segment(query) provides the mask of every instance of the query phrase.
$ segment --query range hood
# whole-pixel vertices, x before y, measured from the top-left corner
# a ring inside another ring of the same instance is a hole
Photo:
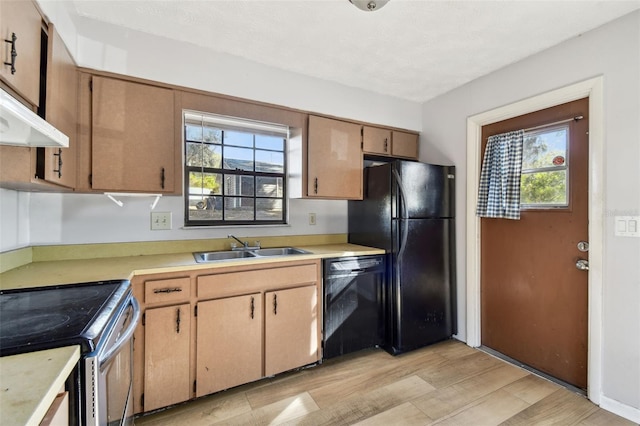
[[[34,147],[69,147],[69,140],[68,136],[64,134],[29,109],[0,87],[0,144],[5,145],[27,146]]]

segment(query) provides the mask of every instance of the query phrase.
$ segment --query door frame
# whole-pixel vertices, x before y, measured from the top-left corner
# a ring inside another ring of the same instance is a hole
[[[603,76],[593,78],[472,116],[467,118],[467,169],[466,198],[467,202],[466,217],[466,274],[467,278],[466,297],[466,305],[467,345],[478,348],[481,344],[481,295],[480,291],[481,245],[480,220],[475,214],[477,199],[481,162],[481,135],[483,126],[583,98],[589,97],[589,158],[588,173],[589,201],[588,224],[589,258],[588,285],[588,358],[587,397],[595,403],[600,404],[602,381],[602,303],[603,266],[604,174],[604,136],[603,129],[604,115]]]

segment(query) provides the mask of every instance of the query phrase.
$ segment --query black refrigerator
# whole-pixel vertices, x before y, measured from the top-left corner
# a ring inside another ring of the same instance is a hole
[[[456,316],[455,239],[455,167],[435,165],[400,160],[364,168],[364,199],[360,201],[349,201],[348,210],[349,242],[384,249],[388,255],[388,275],[385,304],[387,322],[384,349],[393,354],[399,354],[447,339],[457,332]]]

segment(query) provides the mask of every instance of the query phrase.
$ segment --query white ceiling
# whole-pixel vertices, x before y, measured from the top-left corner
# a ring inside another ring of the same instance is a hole
[[[423,102],[500,68],[613,20],[640,7],[640,0],[612,1],[517,1],[391,0],[386,6],[374,12],[361,11],[346,0],[196,0],[143,1],[68,0],[71,11],[81,18],[93,19],[144,32],[180,40],[282,69],[412,101]]]

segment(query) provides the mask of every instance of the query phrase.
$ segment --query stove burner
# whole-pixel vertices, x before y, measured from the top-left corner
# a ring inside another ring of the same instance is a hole
[[[9,335],[15,337],[22,337],[42,334],[50,330],[63,326],[69,322],[70,318],[68,315],[55,313],[44,313],[25,317],[16,318],[2,325],[2,334]]]
[[[126,279],[88,283],[6,290],[0,290],[0,356],[11,355],[31,351],[76,344],[81,345],[81,353],[89,353],[95,349],[112,315],[116,313],[119,305],[125,302],[130,292],[130,284]]]

